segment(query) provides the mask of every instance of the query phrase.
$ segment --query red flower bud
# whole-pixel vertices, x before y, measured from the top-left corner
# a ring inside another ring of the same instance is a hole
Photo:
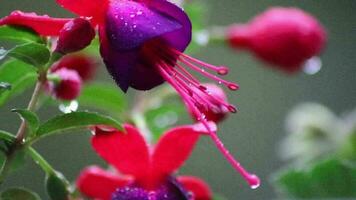
[[[223,120],[230,111],[224,106],[222,106],[219,104],[209,104],[209,107],[200,108],[203,110],[203,114],[204,114],[207,121],[212,121],[217,123]],[[208,84],[203,84],[203,87],[205,87],[207,92],[210,96],[206,97],[203,98],[206,98],[217,99],[217,100],[227,102],[227,98],[225,93],[223,89],[214,84],[206,83]],[[194,90],[198,95],[203,93],[202,91],[198,91],[201,89],[195,88]],[[195,115],[193,114],[192,113],[193,119],[196,119]],[[216,101],[216,100],[213,100],[213,102]]]
[[[81,79],[77,72],[73,70],[63,68],[58,70],[53,73],[53,75],[57,75],[60,79],[59,83],[55,84],[53,83],[49,83],[49,90],[54,94],[56,98],[63,100],[72,100],[76,99],[79,95],[81,90],[81,83],[82,85]]]
[[[320,53],[326,42],[326,32],[317,19],[300,9],[296,8],[286,8],[279,7],[275,8],[272,8],[257,16],[246,25],[235,25],[230,27],[227,33],[227,42],[234,48],[245,48],[250,50],[259,58],[267,62],[275,65],[279,68],[287,72],[294,72],[299,70],[307,60]]]
[[[83,81],[87,81],[92,80],[94,76],[97,68],[97,61],[92,58],[88,56],[80,54],[77,54],[73,55],[68,55],[64,57],[52,67],[51,71],[56,71],[63,68],[74,70],[77,72]]]
[[[66,54],[78,51],[83,49],[89,45],[94,38],[95,36],[95,31],[92,26],[90,22],[88,20],[80,18],[76,18],[66,23],[62,29],[61,29],[56,49],[55,51],[64,54]]]

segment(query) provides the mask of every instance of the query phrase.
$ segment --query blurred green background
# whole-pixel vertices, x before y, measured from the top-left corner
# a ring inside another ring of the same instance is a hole
[[[270,199],[276,196],[269,180],[271,174],[283,165],[278,156],[278,144],[285,134],[284,125],[285,117],[290,110],[299,103],[307,101],[319,102],[329,107],[337,113],[341,113],[355,108],[356,102],[356,44],[356,1],[352,0],[330,1],[293,0],[266,0],[262,1],[240,0],[204,0],[210,9],[208,21],[209,25],[225,25],[245,22],[253,16],[271,6],[297,6],[313,14],[323,23],[329,33],[329,41],[326,49],[321,57],[323,62],[323,67],[320,72],[312,76],[301,73],[291,76],[270,69],[245,52],[234,52],[222,46],[217,46],[205,48],[195,54],[195,56],[210,63],[223,64],[231,67],[229,78],[240,83],[241,90],[235,93],[230,93],[230,102],[238,105],[240,112],[232,116],[222,124],[219,133],[225,144],[247,169],[259,175],[262,179],[262,186],[256,190],[251,190],[214,147],[211,141],[207,138],[202,139],[190,159],[180,173],[185,174],[190,174],[202,177],[210,184],[214,191],[221,194],[229,199]],[[84,166],[97,163],[104,164],[93,152],[88,142],[90,134],[84,132],[79,134],[63,135],[47,139],[36,144],[35,148],[47,158],[50,163],[65,174],[70,180],[74,180]],[[13,10],[34,11],[38,13],[61,17],[72,15],[60,8],[54,1],[32,0],[1,0],[0,9],[0,17],[4,16]],[[20,185],[34,190],[46,199],[43,183],[44,174],[33,162],[27,162],[26,166],[9,177],[4,187]],[[16,98],[13,102],[0,109],[0,125],[1,129],[15,132],[20,122],[17,116],[9,111],[13,108],[23,108],[27,104],[29,93]],[[39,110],[42,121],[58,112],[55,108]],[[103,66],[98,73],[98,78],[112,82]]]

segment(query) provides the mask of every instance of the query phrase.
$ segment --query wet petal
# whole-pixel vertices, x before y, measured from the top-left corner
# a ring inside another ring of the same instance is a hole
[[[161,138],[157,144],[152,158],[154,174],[158,176],[162,176],[170,174],[181,166],[190,155],[195,145],[198,140],[201,133],[204,132],[205,134],[205,130],[202,130],[199,124],[198,128],[194,125],[190,126],[183,126],[175,128],[170,130]]]
[[[182,28],[182,25],[175,19],[156,10],[151,9],[141,2],[129,1],[112,1],[109,5],[109,7],[106,18],[106,30],[108,39],[111,46],[118,51],[125,51],[134,49],[140,47],[145,42],[153,38],[173,31]]]
[[[104,132],[99,129],[96,129],[95,134],[92,139],[92,145],[96,152],[105,160],[110,164],[117,168],[121,172],[128,175],[132,175],[136,177],[141,177],[145,175],[149,167],[149,156],[147,144],[137,129],[130,125],[124,125],[125,132],[118,131],[110,133]]]
[[[212,193],[208,185],[201,179],[196,177],[190,176],[181,176],[177,178],[179,183],[183,184],[184,188],[190,192],[192,192],[194,196],[194,200],[211,200],[212,198]]]
[[[80,16],[82,16],[93,17],[95,21],[100,22],[98,23],[103,22],[103,17],[108,5],[108,0],[56,0],[56,2],[66,9],[67,9],[76,14]]]
[[[95,166],[91,166],[83,170],[77,180],[76,184],[80,191],[86,196],[92,198],[97,198],[103,200],[110,200],[112,195],[118,187],[123,187],[131,182],[129,179],[120,178],[118,175],[108,172],[100,168]]]
[[[1,19],[0,20],[0,26],[3,25],[14,25],[25,26],[32,29],[38,33],[39,34],[45,36],[54,36],[59,35],[59,33],[62,28],[65,24],[71,20],[72,19],[66,18],[54,18],[47,16],[49,15],[44,15],[40,16],[35,13],[26,13],[19,11],[13,11],[10,15]]]

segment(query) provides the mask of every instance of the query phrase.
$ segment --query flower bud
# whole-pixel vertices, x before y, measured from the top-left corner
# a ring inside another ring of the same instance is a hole
[[[277,8],[272,8],[257,16],[248,23],[243,25],[234,25],[229,28],[227,32],[227,41],[233,48],[242,49],[247,49],[251,51],[259,58],[266,62],[274,65],[278,68],[287,72],[294,72],[299,70],[307,60],[320,53],[326,42],[326,32],[320,23],[314,17],[300,9],[296,8],[291,8],[275,7]]]
[[[94,76],[97,68],[97,61],[92,58],[88,56],[81,54],[76,54],[74,55],[68,55],[64,57],[59,61],[52,67],[52,71],[56,71],[64,68],[73,70],[77,72],[83,81],[87,81],[92,80]]]
[[[212,121],[217,123],[223,120],[230,111],[225,107],[224,106],[220,106],[220,104],[208,104],[211,106],[203,108],[202,109],[204,114],[207,121]],[[214,84],[206,83],[208,84],[203,84],[202,86],[206,88],[207,93],[208,91],[209,96],[205,97],[203,95],[203,98],[211,98],[213,103],[217,101],[216,100],[227,102],[227,98],[223,89]],[[197,88],[193,89],[196,90],[197,94],[203,94],[203,92],[198,90],[201,90]],[[195,119],[194,115],[192,113],[193,118]],[[215,100],[212,99],[217,99]]]
[[[59,81],[58,83],[52,83],[54,82],[49,83],[49,91],[54,94],[55,97],[61,100],[72,100],[76,99],[79,95],[81,90],[81,86],[82,82],[80,77],[76,71],[64,68],[58,70],[54,72],[53,73],[52,75],[58,76],[60,80]]]
[[[83,49],[89,45],[94,38],[95,36],[95,31],[92,26],[90,22],[88,20],[80,18],[76,18],[66,23],[62,29],[61,29],[56,49],[55,51],[64,54],[66,54],[78,51]]]

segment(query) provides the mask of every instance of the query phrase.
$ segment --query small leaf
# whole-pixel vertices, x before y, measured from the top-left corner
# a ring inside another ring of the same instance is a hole
[[[0,131],[0,139],[8,142],[12,142],[15,138],[16,137],[12,134],[8,132],[1,130]]]
[[[37,130],[39,126],[39,120],[38,116],[34,113],[28,110],[18,109],[13,109],[12,112],[15,112],[20,115],[22,119],[26,121],[27,126],[30,128],[31,132],[31,133],[35,133]]]
[[[11,84],[11,90],[7,90],[1,93],[0,94],[0,106],[2,106],[6,101],[12,97],[13,97],[22,92],[29,87],[33,86],[35,83],[37,78],[37,74],[34,68],[27,64],[17,60],[9,60],[1,65],[0,68],[0,79],[2,82],[6,82],[10,84]]]
[[[350,163],[345,163],[336,159],[329,159],[317,163],[312,166],[302,170],[294,169],[281,173],[276,178],[276,185],[279,190],[286,195],[297,198],[318,198],[322,199],[331,198],[347,198],[356,197],[356,167]]]
[[[43,137],[61,132],[72,129],[84,128],[85,127],[97,125],[106,125],[114,127],[118,129],[122,129],[122,127],[120,123],[110,117],[90,112],[73,112],[71,113],[66,114],[58,116],[57,116],[49,120],[40,126],[38,130],[36,135],[39,137]]]
[[[15,58],[33,66],[38,67],[44,66],[49,60],[50,56],[50,52],[48,48],[45,45],[36,43],[25,43],[27,44],[23,44],[16,46],[8,51],[7,54],[9,56]]]
[[[10,84],[6,82],[0,82],[0,95],[7,90],[11,90],[11,84]]]
[[[67,188],[67,184],[65,179],[62,174],[61,174],[57,172],[54,174],[48,174],[46,177],[45,183],[47,192],[51,200],[67,200],[68,198],[69,193]]]
[[[12,189],[8,189],[2,192],[1,191],[0,198],[2,200],[40,200],[40,197],[35,193],[26,189],[22,188],[10,188]]]
[[[109,112],[109,113],[116,114],[123,112],[127,106],[127,102],[125,96],[117,87],[110,84],[102,83],[95,83],[84,87],[79,98],[78,99],[79,104],[85,106],[90,107]]]
[[[0,26],[0,40],[9,40],[22,43],[33,42],[42,42],[42,40],[38,34],[32,30],[27,28],[16,26]]]

